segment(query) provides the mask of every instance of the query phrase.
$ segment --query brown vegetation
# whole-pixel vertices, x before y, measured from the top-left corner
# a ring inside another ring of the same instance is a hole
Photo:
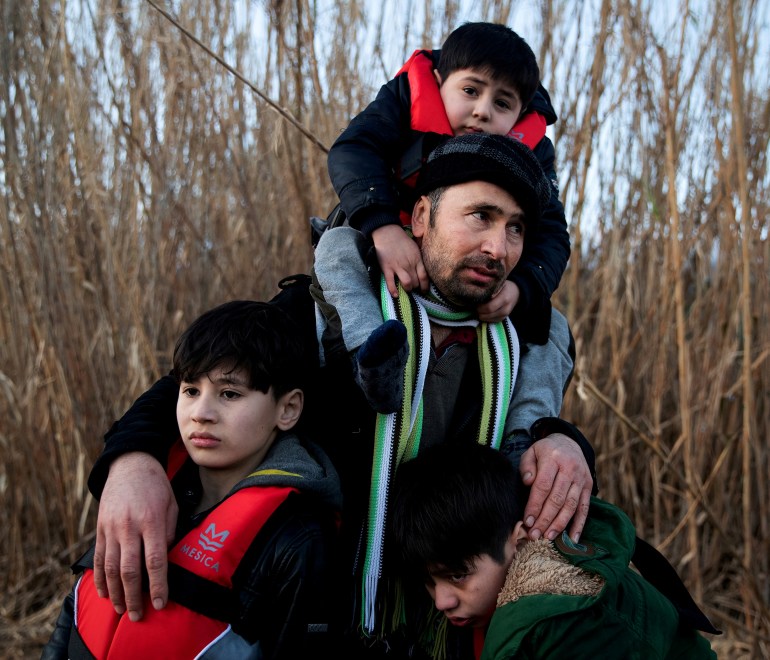
[[[244,2],[242,11],[218,0],[160,2],[210,53],[171,24],[150,2],[2,0],[0,99],[0,420],[0,522],[5,540],[0,558],[0,652],[7,657],[34,656],[48,635],[62,596],[71,583],[67,566],[89,543],[96,512],[84,481],[111,422],[169,365],[169,350],[180,329],[204,309],[234,297],[268,298],[281,275],[308,271],[312,257],[306,218],[325,214],[334,204],[322,150],[414,47],[437,47],[448,31],[465,19],[513,20],[512,2],[487,2],[470,17],[458,2],[424,2],[431,12],[395,35],[392,19],[396,3],[333,2]],[[573,238],[573,257],[555,300],[570,319],[580,357],[562,416],[580,425],[597,449],[601,494],[630,513],[641,533],[666,553],[725,636],[713,640],[723,658],[770,656],[770,463],[770,304],[768,214],[770,111],[768,7],[759,1],[705,0],[696,6],[626,0],[589,3],[544,1],[527,30],[512,23],[534,47],[560,119],[554,133],[562,191]],[[306,128],[304,133],[275,110],[277,106]],[[374,34],[368,47],[355,37]]]

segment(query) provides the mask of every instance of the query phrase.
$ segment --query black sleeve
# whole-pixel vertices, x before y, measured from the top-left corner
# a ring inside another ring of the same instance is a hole
[[[530,430],[530,434],[533,440],[539,440],[553,433],[561,433],[567,436],[576,442],[579,446],[587,462],[593,481],[592,495],[598,495],[598,481],[596,476],[595,463],[595,453],[590,443],[576,426],[562,419],[554,417],[548,417],[537,420],[532,426]]]
[[[394,176],[394,170],[411,139],[410,118],[410,96],[407,76],[402,74],[385,84],[371,103],[353,119],[331,147],[327,160],[328,169],[332,184],[339,197],[341,207],[351,225],[368,236],[381,225],[398,223],[399,210],[398,193]]]
[[[520,289],[520,299],[511,316],[522,342],[543,344],[547,341],[550,324],[550,298],[558,286],[570,256],[570,239],[563,207],[558,197],[558,184],[555,171],[553,146],[548,138],[543,138],[534,151],[552,185],[550,202],[543,212],[540,223],[534,231],[526,233],[523,255],[509,277]]]
[[[105,436],[105,447],[92,468],[88,481],[89,490],[95,498],[99,499],[107,479],[111,463],[116,458],[128,452],[137,451],[148,453],[165,465],[169,448],[179,435],[176,413],[176,402],[178,397],[179,387],[175,379],[169,375],[161,378],[147,391],[138,398],[120,420],[114,423]]]
[[[558,119],[557,115],[554,109],[548,92],[540,83],[532,100],[526,108],[527,112],[534,111],[542,115],[546,120],[546,125],[553,125]]]
[[[276,513],[259,535],[267,535],[271,540],[264,545],[259,544],[249,549],[249,554],[242,564],[250,564],[254,567],[242,578],[235,574],[234,583],[243,581],[240,589],[241,615],[233,625],[233,630],[253,644],[258,641],[267,658],[273,660],[312,657],[326,657],[322,650],[333,651],[329,633],[335,589],[332,583],[331,558],[335,535],[330,512],[310,503],[307,496],[290,497],[279,517],[280,523],[276,525]]]
[[[68,648],[74,616],[74,591],[71,591],[67,596],[64,601],[51,636],[42,651],[41,660],[65,660],[69,657],[68,652]]]

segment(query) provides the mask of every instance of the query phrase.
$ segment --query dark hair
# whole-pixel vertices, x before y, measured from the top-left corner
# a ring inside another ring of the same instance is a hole
[[[486,553],[499,562],[503,562],[505,542],[523,513],[523,487],[516,471],[506,456],[494,449],[469,440],[459,444],[443,444],[426,449],[415,458],[401,465],[396,474],[389,511],[389,531],[394,560],[401,564],[398,568],[410,574],[425,578],[428,566],[439,566],[450,571],[464,572],[476,557]]]
[[[184,331],[177,341],[173,358],[173,373],[178,382],[192,381],[217,368],[229,370],[244,369],[248,374],[250,387],[266,394],[271,387],[276,398],[295,388],[304,389],[306,375],[310,367],[307,354],[308,349],[297,323],[283,311],[271,303],[237,300],[220,305],[202,314]]]
[[[447,38],[441,48],[437,69],[443,81],[456,70],[471,68],[486,72],[493,78],[509,83],[519,95],[522,105],[522,109],[528,105],[534,96],[540,81],[540,74],[535,55],[524,39],[506,25],[484,22],[468,22],[455,29]]]

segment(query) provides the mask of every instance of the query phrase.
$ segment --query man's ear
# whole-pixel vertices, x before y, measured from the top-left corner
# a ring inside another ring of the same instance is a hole
[[[411,223],[412,229],[412,233],[415,238],[421,238],[425,233],[425,227],[429,221],[431,204],[429,199],[423,195],[418,200],[413,207]]]
[[[304,394],[301,389],[296,388],[280,396],[277,405],[277,413],[278,413],[276,425],[281,431],[287,431],[294,427],[299,419],[303,408],[304,400]]]
[[[443,82],[440,74],[437,69],[433,68],[433,74],[439,87],[443,84]]]

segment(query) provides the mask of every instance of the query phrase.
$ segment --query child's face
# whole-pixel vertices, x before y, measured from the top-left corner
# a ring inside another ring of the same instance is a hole
[[[488,74],[469,68],[455,71],[442,81],[438,73],[435,74],[440,86],[440,93],[454,136],[478,132],[501,135],[507,135],[518,118],[522,108],[519,96],[511,86],[503,82],[495,80]]]
[[[271,391],[263,393],[249,387],[247,373],[241,369],[231,372],[219,368],[200,377],[193,382],[181,382],[177,406],[177,422],[186,448],[194,462],[204,468],[237,472],[243,470],[243,477],[262,461],[276,437],[281,415],[281,401],[276,402]]]
[[[496,607],[497,596],[503,587],[510,562],[506,559],[502,564],[497,563],[488,553],[475,558],[473,565],[460,574],[445,571],[440,567],[430,567],[428,581],[426,586],[438,610],[444,613],[452,625],[463,627],[485,627],[489,622]]]

